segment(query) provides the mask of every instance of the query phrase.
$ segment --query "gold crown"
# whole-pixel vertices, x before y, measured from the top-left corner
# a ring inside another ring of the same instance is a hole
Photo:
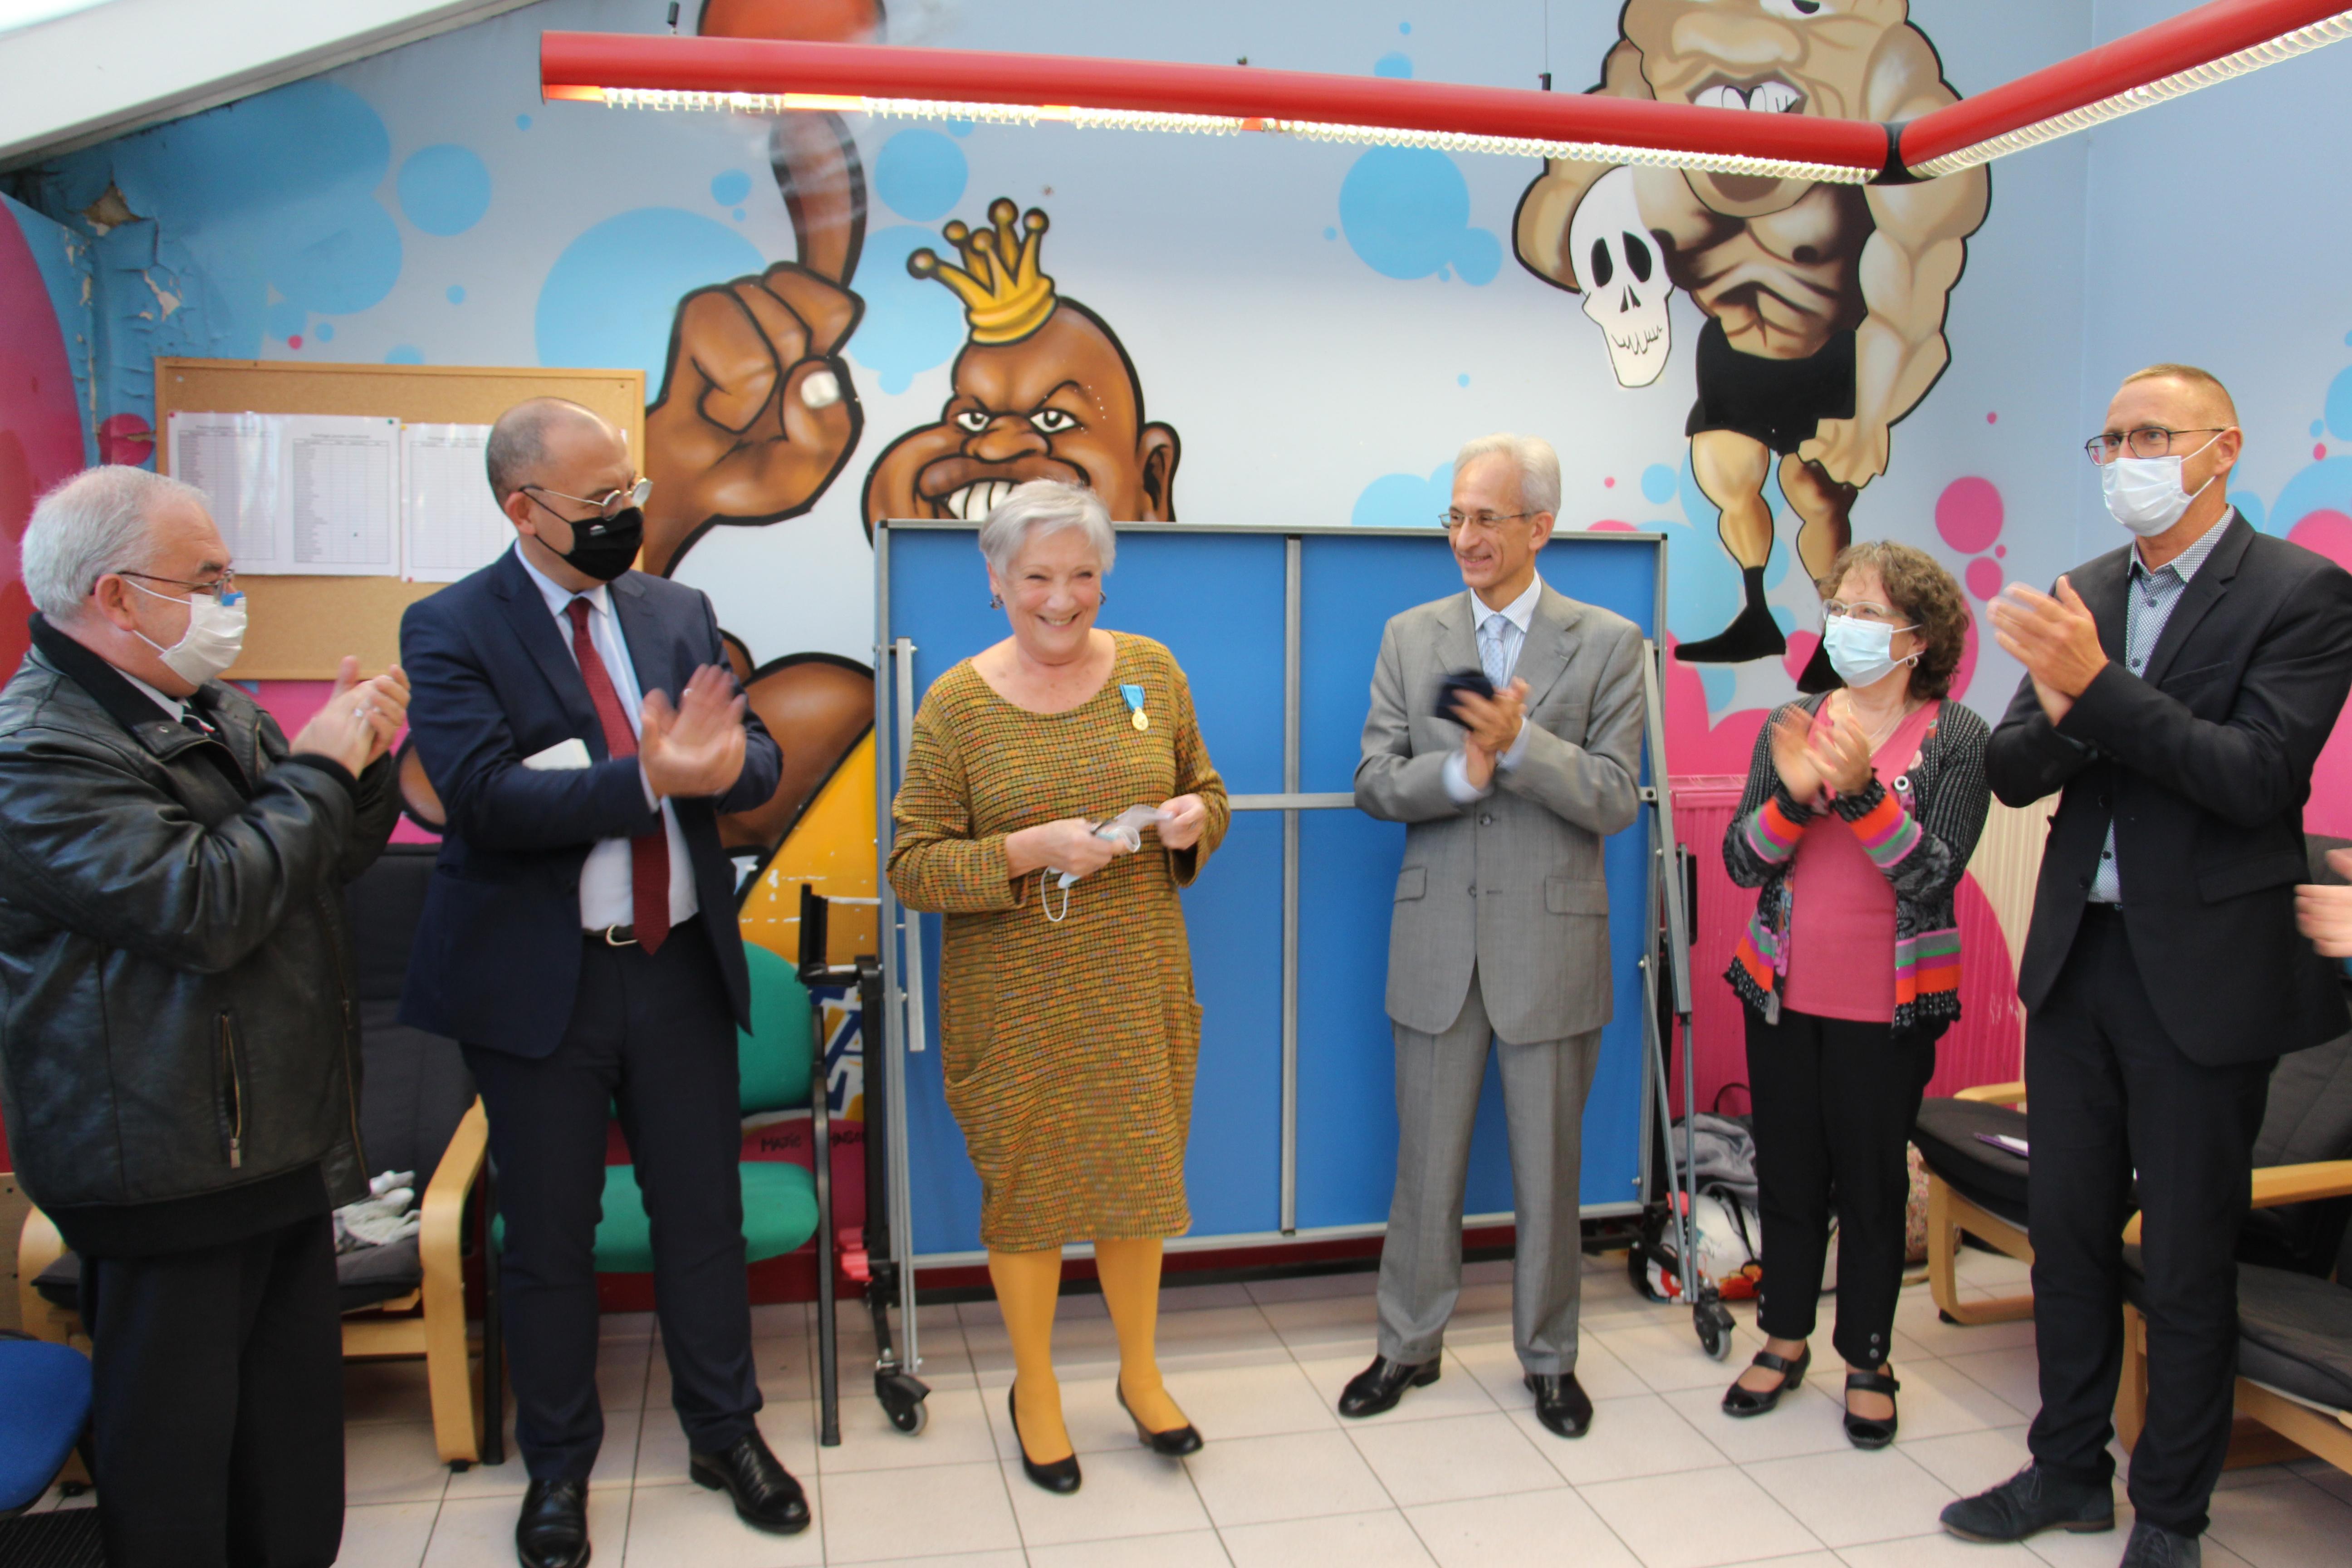
[[[1015,226],[1016,205],[1001,196],[987,210],[993,228],[972,233],[961,220],[949,222],[941,232],[963,257],[962,268],[943,261],[929,247],[909,254],[906,267],[913,277],[934,279],[955,291],[965,303],[971,340],[977,344],[1006,344],[1035,331],[1056,307],[1054,280],[1040,270],[1039,253],[1048,220],[1043,210],[1031,208]]]

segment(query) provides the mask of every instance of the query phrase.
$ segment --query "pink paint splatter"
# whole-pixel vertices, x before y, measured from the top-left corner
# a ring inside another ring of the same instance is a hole
[[[2003,582],[2003,574],[1998,563],[1992,559],[1980,557],[1968,563],[1965,574],[1965,582],[1969,592],[1979,599],[1989,600],[2000,591]]]
[[[1615,483],[1614,476],[1605,476],[1603,480],[1604,488],[1613,488]]]
[[[2325,443],[2317,443],[2313,449],[2313,458],[2315,461],[2325,461],[2327,456],[2327,448]]]
[[[1935,518],[1939,533],[1950,547],[1965,553],[1975,553],[1993,544],[2002,527],[2004,513],[2000,494],[1990,481],[1979,477],[1964,477],[1948,485],[1936,502]]]
[[[1604,519],[1591,523],[1586,531],[1638,531],[1636,525],[1623,521]]]
[[[1999,416],[1997,412],[1987,412],[1985,418],[1989,425],[1996,424]]]
[[[2304,814],[2306,831],[2336,836],[2352,836],[2352,724],[2340,720],[2315,764],[2311,795]],[[2352,517],[2333,510],[2320,510],[2306,514],[2289,531],[2288,539],[2352,569]]]
[[[1996,544],[1993,549],[1992,553],[1996,559],[2005,559],[2006,553],[2006,544]]]
[[[303,342],[302,335],[297,333],[289,336],[287,341],[289,349],[297,351],[301,349]]]
[[[134,413],[120,413],[104,419],[98,427],[98,445],[100,462],[108,464],[139,466],[147,463],[152,458],[155,443],[153,430],[144,416]]]

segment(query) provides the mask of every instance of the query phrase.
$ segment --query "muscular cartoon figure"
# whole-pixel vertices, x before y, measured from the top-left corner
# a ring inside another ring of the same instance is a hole
[[[1173,521],[1172,482],[1181,448],[1174,428],[1145,420],[1142,389],[1133,363],[1111,328],[1079,302],[1058,296],[1040,260],[1047,216],[1033,207],[1016,225],[1016,205],[1000,196],[989,208],[990,227],[975,233],[952,221],[941,232],[959,253],[961,266],[925,248],[908,256],[908,270],[952,288],[966,305],[970,339],[952,367],[952,392],[937,423],[905,433],[878,457],[866,483],[865,511],[869,531],[877,519],[897,517],[982,519],[1015,485],[1042,477],[1091,487],[1118,521]]]
[[[1890,428],[1919,404],[1949,360],[1943,322],[1967,244],[1987,212],[1990,176],[1980,168],[1916,184],[1857,187],[1760,176],[1551,162],[1523,195],[1516,221],[1516,254],[1532,272],[1567,289],[1589,292],[1585,311],[1603,326],[1621,382],[1635,386],[1654,379],[1665,351],[1664,283],[1682,288],[1707,318],[1696,343],[1696,398],[1685,425],[1695,478],[1721,512],[1720,539],[1743,570],[1745,606],[1722,634],[1678,647],[1685,661],[1730,663],[1783,654],[1786,643],[1764,600],[1764,574],[1775,538],[1765,490],[1776,460],[1781,491],[1802,521],[1796,546],[1806,571],[1817,578],[1850,539],[1849,515],[1858,490],[1887,468]],[[1908,22],[1906,0],[1627,0],[1598,93],[1774,113],[1901,121],[1957,101],[1930,41]],[[1622,287],[1646,237],[1663,252],[1664,278],[1643,294]],[[1639,225],[1578,223],[1580,205],[1596,198]],[[1835,683],[1820,658],[1801,682],[1808,690]]]

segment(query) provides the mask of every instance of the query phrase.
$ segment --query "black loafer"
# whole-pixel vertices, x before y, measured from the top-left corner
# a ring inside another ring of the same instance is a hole
[[[729,1492],[739,1518],[754,1528],[772,1533],[792,1535],[806,1529],[812,1520],[803,1487],[775,1458],[756,1429],[719,1453],[689,1452],[689,1477],[702,1487]]]
[[[1076,1453],[1062,1459],[1042,1465],[1031,1459],[1020,1436],[1016,1402],[1013,1389],[1008,1388],[1008,1407],[1013,1435],[1020,1448],[1024,1471],[1031,1483],[1057,1495],[1070,1495],[1078,1490],[1083,1480]]]
[[[2076,1532],[2101,1532],[2115,1528],[2112,1484],[2091,1486],[2061,1479],[2030,1465],[2005,1482],[1987,1491],[1948,1504],[1939,1516],[1946,1531],[1969,1541],[1994,1543],[2017,1542],[2053,1528]]]
[[[1883,1449],[1893,1442],[1897,1432],[1898,1415],[1893,1413],[1883,1420],[1859,1416],[1848,1406],[1843,1417],[1844,1429],[1852,1444],[1858,1449]],[[1849,1372],[1846,1375],[1844,1387],[1849,1394],[1856,1390],[1885,1394],[1892,1401],[1901,1384],[1892,1376],[1879,1372]]]
[[[1548,1374],[1528,1373],[1524,1383],[1534,1396],[1538,1419],[1548,1430],[1563,1438],[1580,1438],[1589,1430],[1593,1415],[1593,1405],[1571,1373]]]
[[[1439,1359],[1413,1365],[1377,1355],[1369,1367],[1348,1383],[1337,1405],[1339,1414],[1346,1417],[1360,1418],[1383,1413],[1396,1406],[1407,1388],[1426,1386],[1437,1381],[1442,1369]]]
[[[591,1557],[585,1510],[587,1488],[585,1479],[547,1481],[530,1480],[524,1495],[515,1534],[518,1557],[523,1568],[584,1568]]]
[[[1737,1382],[1727,1389],[1720,1405],[1726,1414],[1742,1419],[1772,1411],[1783,1394],[1800,1389],[1810,1364],[1810,1344],[1795,1359],[1788,1358],[1768,1350],[1758,1352],[1752,1359],[1751,1365],[1782,1373],[1781,1383],[1768,1390],[1752,1390]]]
[[[1147,1427],[1132,1410],[1124,1395],[1123,1386],[1114,1383],[1118,1400],[1122,1410],[1129,1415],[1139,1441],[1160,1456],[1181,1458],[1198,1452],[1203,1447],[1203,1439],[1190,1423],[1166,1431],[1154,1431]]]

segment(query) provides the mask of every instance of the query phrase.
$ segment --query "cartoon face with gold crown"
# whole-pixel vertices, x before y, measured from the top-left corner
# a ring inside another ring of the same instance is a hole
[[[1145,423],[1143,393],[1134,365],[1113,331],[1087,307],[1058,294],[1040,263],[1047,216],[1034,208],[1019,217],[1013,202],[1001,197],[989,206],[990,227],[975,233],[953,220],[941,232],[961,258],[961,266],[922,248],[908,258],[908,271],[951,288],[965,303],[970,335],[953,367],[952,393],[937,423],[905,433],[880,455],[867,477],[864,506],[868,529],[882,517],[982,519],[1014,485],[1043,478],[1092,487],[1117,521],[1173,521],[1172,480],[1181,452],[1178,433],[1167,424]]]

